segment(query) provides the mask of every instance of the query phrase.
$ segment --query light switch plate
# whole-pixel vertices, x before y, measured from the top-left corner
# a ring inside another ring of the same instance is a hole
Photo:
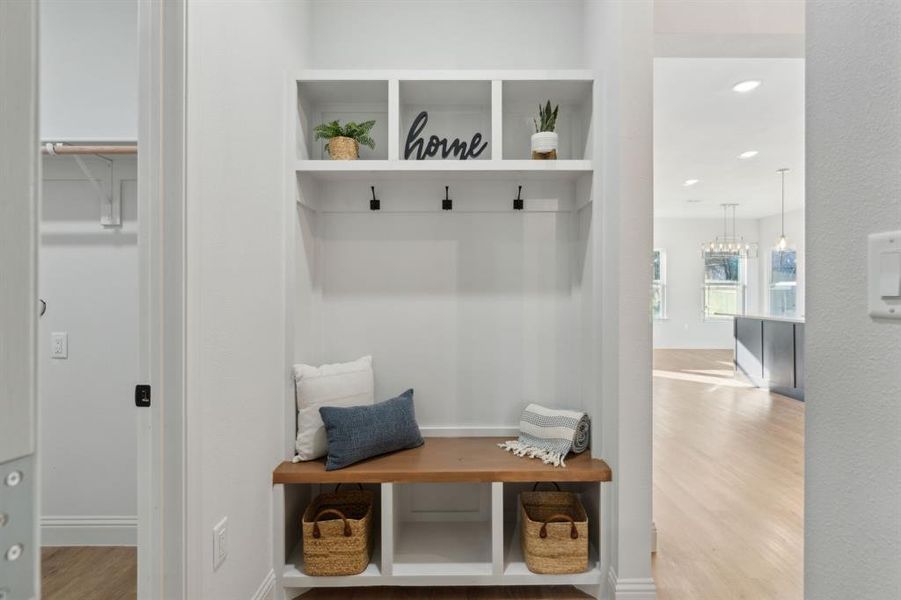
[[[57,359],[67,359],[68,355],[68,347],[67,332],[55,332],[51,334],[51,357]]]
[[[228,521],[226,516],[213,528],[213,571],[217,570],[225,560],[228,554],[228,531],[227,529]]]
[[[880,318],[901,319],[901,295],[898,295],[901,290],[901,273],[898,268],[901,263],[901,230],[872,234],[868,235],[868,304],[870,316]]]

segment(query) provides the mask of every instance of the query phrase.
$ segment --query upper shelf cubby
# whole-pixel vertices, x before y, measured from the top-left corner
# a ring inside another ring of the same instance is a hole
[[[360,160],[383,160],[388,158],[389,90],[388,80],[306,80],[297,82],[299,118],[303,135],[298,148],[301,158],[313,160],[330,160],[323,140],[315,140],[314,127],[338,119],[343,125],[349,121],[360,122],[376,120],[371,135],[375,143],[375,149],[360,146]]]
[[[487,80],[441,81],[412,80],[399,82],[400,111],[399,128],[400,158],[407,160],[481,160],[491,160],[492,92],[492,82]]]
[[[477,172],[480,176],[517,178],[525,173],[537,178],[581,178],[594,170],[590,148],[594,81],[592,71],[576,70],[526,71],[310,70],[296,74],[297,106],[295,153],[298,174],[319,179],[365,178],[377,173],[381,178],[408,177],[414,172],[426,176],[448,172],[464,177]],[[377,121],[372,132],[376,149],[361,147],[359,161],[330,161],[322,140],[314,140],[314,127],[330,121]],[[556,129],[559,137],[557,160],[532,160],[531,141],[539,105],[548,102],[560,106]]]
[[[544,106],[549,100],[552,107],[560,106],[555,130],[558,135],[559,143],[557,153],[558,160],[579,160],[587,157],[586,146],[591,119],[592,95],[592,80],[505,80],[503,84],[502,94],[503,136],[503,156],[505,160],[530,159],[530,139],[535,130],[533,119],[537,114],[539,105]]]

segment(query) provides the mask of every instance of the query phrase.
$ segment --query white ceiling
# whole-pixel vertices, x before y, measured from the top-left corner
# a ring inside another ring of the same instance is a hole
[[[721,202],[738,203],[738,218],[758,218],[780,213],[780,179],[776,169],[784,167],[791,169],[786,175],[786,211],[802,208],[804,200],[804,59],[737,59],[657,58],[654,70],[654,149],[655,217],[721,217]],[[734,83],[751,79],[763,81],[756,90],[743,94],[732,91]],[[737,155],[748,150],[756,150],[760,153],[754,158],[742,160]],[[682,185],[686,179],[699,179],[699,183],[688,188]]]

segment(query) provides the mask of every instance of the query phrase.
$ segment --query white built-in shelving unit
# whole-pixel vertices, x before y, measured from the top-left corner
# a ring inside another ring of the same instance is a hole
[[[285,183],[295,222],[287,227],[288,362],[319,364],[373,355],[377,399],[384,399],[414,387],[417,418],[426,437],[514,436],[525,401],[582,408],[600,422],[593,388],[596,294],[591,264],[598,259],[593,191],[596,82],[591,71],[310,70],[294,74],[289,81]],[[273,479],[283,489],[276,510],[280,544],[275,567],[288,598],[307,588],[388,585],[577,585],[597,596],[602,582],[601,487],[603,479],[575,481],[560,470],[561,486],[579,494],[590,516],[591,559],[587,572],[571,575],[537,575],[527,570],[519,543],[517,496],[534,481],[548,481],[548,476],[481,479],[362,479],[377,497],[375,547],[368,569],[349,577],[311,577],[304,574],[299,524],[302,510],[316,493],[333,489],[329,479]],[[317,124],[333,120],[374,121],[375,149],[362,148],[359,161],[331,161],[312,131]],[[422,110],[429,114],[422,135],[470,142],[476,132],[488,146],[477,158],[405,160],[407,132]],[[560,105],[558,160],[530,160],[532,118],[547,100]],[[296,430],[293,383],[286,375],[285,459],[291,458]],[[444,191],[454,202],[452,210],[443,210]],[[381,202],[378,211],[369,206],[373,191]],[[522,210],[512,207],[521,187]],[[504,452],[489,442],[484,452]]]
[[[345,176],[357,179],[414,173],[463,175],[482,174],[498,177],[576,178],[591,173],[593,168],[588,151],[594,81],[589,71],[340,71],[316,70],[301,72],[297,77],[298,131],[296,172],[318,178],[333,179]],[[420,161],[403,159],[407,135],[416,117],[422,111],[428,112],[428,121],[423,132],[425,138],[432,134],[451,140],[458,138],[469,145],[472,134],[480,133],[487,148],[480,156],[466,160],[431,158]],[[373,135],[376,145],[375,151],[363,146],[359,161],[330,161],[322,143],[313,139],[313,126],[334,119],[362,121],[376,119]],[[530,138],[538,105],[549,99],[561,106],[557,129],[561,140],[557,161],[530,160]]]
[[[468,511],[454,511],[436,515],[432,510],[420,516],[403,505],[412,498],[405,484],[368,485],[380,499],[379,505],[381,517],[375,528],[375,544],[369,565],[361,574],[333,577],[315,577],[304,574],[302,542],[298,539],[291,548],[281,574],[283,587],[293,591],[317,587],[360,587],[394,585],[580,585],[588,587],[602,584],[599,564],[597,527],[590,533],[589,566],[586,572],[566,575],[539,575],[528,570],[522,551],[516,497],[521,490],[530,489],[532,485],[496,482],[485,484],[446,483],[413,484],[433,494],[445,494],[463,489],[470,491],[473,486],[482,486],[489,504],[487,514],[472,520]],[[598,513],[599,483],[563,483],[562,488],[579,493],[587,509]]]

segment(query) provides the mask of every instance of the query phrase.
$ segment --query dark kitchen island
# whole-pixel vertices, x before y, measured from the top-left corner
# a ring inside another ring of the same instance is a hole
[[[800,400],[804,400],[804,320],[800,318],[743,315],[734,317],[735,364],[756,386]]]

